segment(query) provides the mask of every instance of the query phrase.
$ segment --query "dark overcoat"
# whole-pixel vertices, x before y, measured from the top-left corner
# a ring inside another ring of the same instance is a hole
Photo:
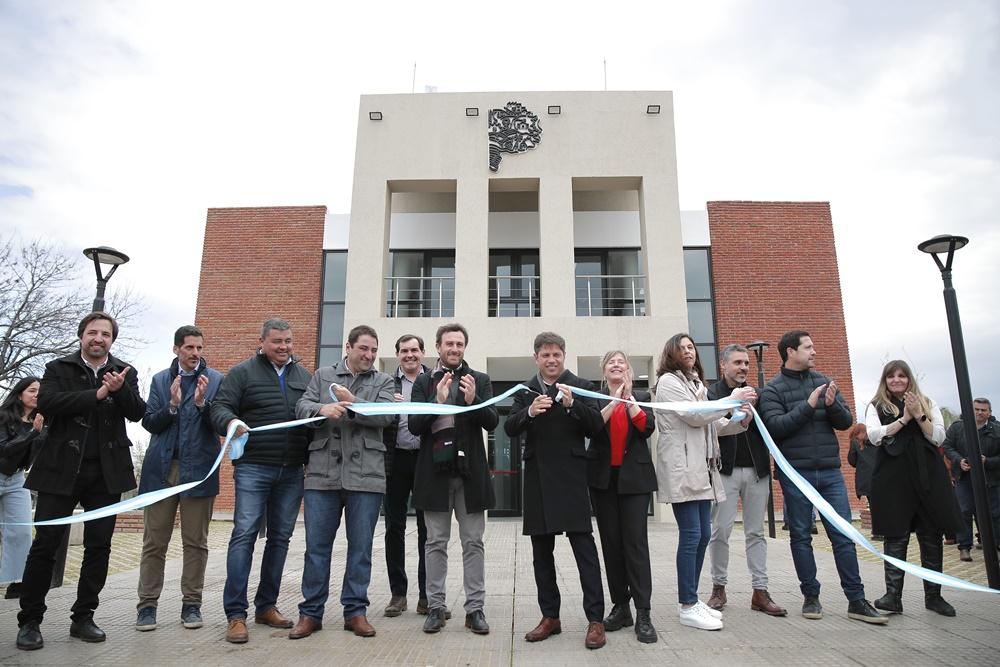
[[[77,352],[47,363],[41,382],[38,397],[38,411],[44,414],[48,430],[44,445],[40,447],[28,474],[25,487],[32,490],[59,495],[70,495],[73,491],[88,436],[97,438],[102,474],[108,493],[117,494],[136,488],[131,451],[132,444],[126,433],[126,420],[137,422],[144,416],[146,405],[139,392],[136,369],[130,368],[120,389],[103,400],[97,400],[96,393],[106,372],[121,372],[129,365],[109,354],[106,365],[99,370],[96,378]]]
[[[619,472],[618,494],[636,494],[649,493],[657,490],[657,481],[648,440],[655,429],[655,418],[651,409],[643,406],[642,410],[646,415],[645,427],[640,431],[629,418],[628,423],[629,430],[622,462]],[[606,422],[600,432],[591,440],[589,451],[592,458],[588,458],[588,484],[594,489],[606,490],[610,484],[611,458],[610,425]],[[650,393],[636,389],[632,394],[638,402],[650,402]],[[602,389],[601,393],[607,393],[607,389]]]
[[[495,498],[482,431],[492,431],[498,424],[499,417],[495,405],[455,415],[455,442],[463,443],[468,457],[468,477],[463,478],[463,490],[467,512],[481,512],[494,508]],[[437,415],[409,415],[407,424],[410,431],[422,439],[417,459],[413,492],[413,507],[425,511],[443,512],[449,510],[449,474],[436,469],[433,459],[433,439],[431,429]],[[421,374],[414,383],[411,399],[413,403],[436,402],[437,386],[444,375],[441,371]],[[453,383],[458,383],[463,375],[469,374],[474,377],[476,385],[475,403],[482,403],[492,398],[492,385],[488,375],[472,370],[464,363],[454,372]],[[467,405],[464,395],[459,391],[455,404]]]
[[[572,407],[567,409],[557,402],[545,412],[533,418],[528,417],[528,408],[539,393],[545,393],[536,376],[524,383],[531,389],[516,393],[511,413],[505,423],[505,432],[512,437],[524,434],[523,535],[538,535],[575,532],[592,532],[591,510],[587,477],[587,460],[593,454],[586,449],[585,439],[598,437],[605,426],[596,400],[575,396]],[[593,384],[565,370],[555,382],[590,390],[594,389]]]

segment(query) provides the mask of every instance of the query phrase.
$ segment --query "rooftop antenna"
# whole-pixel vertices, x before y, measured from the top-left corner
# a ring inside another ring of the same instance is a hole
[[[604,77],[604,91],[607,91],[607,65],[606,56],[603,61]]]
[[[418,63],[414,62],[413,67],[413,71],[411,87],[411,94],[415,93],[415,80],[416,76],[417,64]]]

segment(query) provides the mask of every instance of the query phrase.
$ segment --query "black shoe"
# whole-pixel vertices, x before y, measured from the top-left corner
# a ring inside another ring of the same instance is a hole
[[[7,587],[4,595],[4,599],[19,599],[22,585],[21,582],[11,582]]]
[[[473,633],[483,635],[489,634],[490,630],[488,623],[486,621],[484,613],[482,610],[478,610],[466,615],[465,623],[465,627],[471,630]],[[426,630],[426,623],[425,625],[425,632]]]
[[[903,610],[900,598],[891,592],[887,592],[884,596],[874,601],[873,606],[876,608],[889,614],[902,614]]]
[[[622,603],[614,604],[611,613],[604,619],[605,631],[610,632],[617,631],[624,627],[628,627],[633,625],[633,619],[628,601]]]
[[[815,523],[814,522],[811,526],[810,533],[813,535],[818,535],[818,529]]]
[[[16,645],[18,649],[27,651],[30,650],[35,650],[43,648],[44,644],[38,623],[29,622],[19,628],[16,641]]]
[[[970,549],[966,548],[959,548],[959,557],[961,561],[966,562],[972,562],[973,560],[972,555],[971,557]]]
[[[92,618],[87,618],[78,622],[75,621],[71,623],[70,630],[71,637],[78,638],[85,642],[94,643],[102,642],[106,640],[106,633],[96,625]]]
[[[443,608],[434,608],[429,610],[427,618],[424,623],[423,628],[423,632],[431,634],[439,632],[446,624],[445,613]]]
[[[884,625],[888,623],[888,617],[882,615],[865,599],[854,600],[849,602],[848,613],[848,617],[855,620],[859,620],[867,623]]]
[[[653,626],[650,619],[650,609],[637,609],[636,612],[635,626],[634,630],[639,642],[644,643],[656,643],[658,639],[657,632]]]
[[[822,619],[823,614],[821,605],[818,596],[806,596],[803,603],[802,610],[802,616],[808,619],[815,620]]]
[[[925,608],[947,617],[952,617],[956,616],[956,612],[953,606],[943,599],[939,593],[935,594],[929,594],[925,595]]]

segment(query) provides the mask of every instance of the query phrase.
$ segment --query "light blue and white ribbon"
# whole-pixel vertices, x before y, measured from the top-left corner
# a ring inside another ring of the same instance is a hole
[[[939,572],[931,570],[885,554],[878,549],[846,519],[840,515],[816,489],[796,471],[783,455],[770,435],[757,411],[753,408],[753,417],[769,451],[779,469],[806,497],[835,529],[869,552],[902,570],[924,580],[962,590],[990,593],[1000,593],[1000,591]],[[636,404],[654,409],[693,412],[713,412],[737,408],[742,402],[732,399],[697,402],[646,402],[632,401],[573,387],[573,393],[591,398]]]

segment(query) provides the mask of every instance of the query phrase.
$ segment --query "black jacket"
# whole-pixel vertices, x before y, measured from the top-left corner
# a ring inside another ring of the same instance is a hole
[[[312,375],[298,363],[298,359],[293,357],[284,370],[286,391],[282,392],[278,375],[271,363],[262,352],[233,367],[223,381],[211,406],[211,418],[218,435],[225,435],[231,419],[239,419],[252,428],[296,419],[296,403],[305,391]],[[310,433],[306,426],[250,433],[243,456],[234,462],[235,466],[245,463],[279,466],[301,466],[306,462]]]
[[[122,372],[128,364],[110,355],[105,366],[100,369],[96,378],[77,352],[47,363],[38,395],[38,411],[44,415],[48,429],[44,445],[40,447],[28,475],[25,487],[36,491],[60,495],[71,495],[79,471],[88,437],[96,437],[103,477],[108,493],[117,494],[136,488],[136,483],[130,449],[132,445],[126,433],[126,420],[137,422],[143,418],[146,406],[139,393],[136,370],[131,367],[121,388],[100,402],[95,396],[105,373],[111,371]]]
[[[539,535],[566,532],[592,532],[590,499],[587,481],[587,460],[593,454],[585,448],[585,438],[596,438],[603,430],[604,423],[596,400],[576,396],[569,411],[557,402],[544,413],[534,418],[528,417],[528,407],[542,390],[537,376],[524,383],[532,390],[517,392],[509,417],[505,423],[505,432],[512,437],[524,434],[523,535]],[[592,383],[577,377],[567,370],[555,382],[590,390],[594,389]]]
[[[10,476],[19,470],[27,468],[30,464],[39,433],[33,429],[31,423],[16,421],[8,421],[0,425],[0,473]]]
[[[838,389],[834,404],[827,407],[822,393],[814,409],[808,403],[809,396],[816,387],[829,383],[829,379],[814,370],[795,371],[782,367],[781,371],[762,390],[760,396],[760,413],[766,427],[785,457],[796,469],[807,470],[840,468],[841,464],[839,440],[833,430],[846,430],[853,424],[853,416]]]
[[[751,420],[746,431],[737,434],[718,437],[721,458],[720,473],[728,476],[732,475],[735,465],[737,446],[742,444],[749,447],[750,454],[758,480],[769,477],[770,471],[770,454],[759,430],[755,420]],[[716,400],[729,397],[732,390],[723,378],[708,387],[707,392],[709,400]],[[742,386],[747,386],[745,382]]]
[[[989,487],[1000,486],[1000,423],[991,418],[979,431],[980,445],[981,454],[986,457],[984,465],[987,483]],[[968,447],[965,436],[963,421],[958,419],[949,427],[943,445],[944,453],[952,463],[951,469],[952,475],[956,480],[965,475],[970,475],[972,471],[961,471],[960,460],[968,458]]]
[[[648,440],[655,429],[655,418],[651,409],[643,407],[642,411],[646,414],[645,428],[641,432],[629,418],[629,431],[622,463],[619,471],[618,494],[642,494],[657,491],[657,481]],[[610,484],[611,458],[610,426],[606,421],[602,430],[591,439],[587,464],[588,485],[594,489],[606,490]],[[638,402],[650,402],[650,393],[636,389],[633,394]],[[602,389],[601,393],[608,393],[606,389]]]
[[[496,428],[499,418],[496,406],[483,408],[455,415],[455,443],[463,443],[468,457],[468,477],[463,478],[463,490],[467,512],[482,512],[494,507],[495,499],[488,461],[481,430],[491,431]],[[437,415],[409,415],[408,427],[412,434],[422,437],[416,467],[413,494],[413,504],[416,509],[440,512],[449,510],[449,474],[436,469],[433,459],[433,440],[431,429]],[[437,386],[444,373],[437,371],[420,375],[413,386],[412,402],[436,402]],[[453,383],[458,383],[463,375],[472,374],[476,384],[475,404],[492,399],[492,384],[488,375],[472,370],[464,361],[452,378]],[[467,405],[463,394],[459,391],[455,404]]]
[[[866,440],[863,449],[858,440],[852,439],[848,455],[848,463],[855,468],[855,491],[858,498],[871,495],[871,480],[879,449]]]

